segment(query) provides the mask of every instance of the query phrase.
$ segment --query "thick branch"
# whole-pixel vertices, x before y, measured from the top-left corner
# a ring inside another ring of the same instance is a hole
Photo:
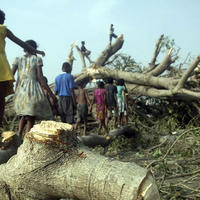
[[[122,46],[124,41],[123,39],[123,35],[120,35],[111,46],[109,45],[101,54],[97,59],[95,62],[96,66],[104,66],[109,58],[113,55],[120,49],[121,49]]]
[[[157,43],[156,44],[153,56],[151,62],[150,61],[149,65],[145,71],[145,73],[147,73],[154,69],[156,60],[158,55],[159,55],[161,47],[161,43],[164,37],[163,33],[159,38]]]
[[[134,72],[134,73],[117,70],[112,70],[104,67],[100,67],[98,68],[87,68],[86,74],[81,77],[88,76],[92,77],[99,78],[113,77],[113,79],[119,79],[123,78],[125,81],[133,84],[150,86],[158,88],[172,88],[176,85],[173,85],[178,82],[176,80],[174,83],[173,78],[160,77],[156,77],[145,74]]]
[[[70,63],[71,66],[73,66],[73,62],[75,59],[73,55],[73,48],[75,45],[75,43],[72,43],[70,47],[69,53],[66,59],[67,62]]]
[[[165,57],[161,63],[150,72],[148,73],[153,76],[157,76],[161,74],[168,68],[171,63],[171,55],[172,49],[170,49]]]
[[[76,45],[76,48],[80,56],[82,65],[82,70],[86,69],[86,64],[84,56],[79,47]]]
[[[182,77],[179,81],[175,89],[175,91],[180,90],[178,89],[183,88],[184,85],[187,80],[190,76],[191,74],[197,66],[199,64],[200,60],[200,56],[199,54],[190,66],[184,73]]]

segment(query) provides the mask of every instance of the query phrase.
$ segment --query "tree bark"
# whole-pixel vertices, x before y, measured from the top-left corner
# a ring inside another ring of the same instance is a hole
[[[36,125],[26,135],[23,143],[18,150],[17,154],[14,156],[5,164],[0,165],[0,200],[51,200],[70,197],[76,199],[115,200],[119,199],[126,200],[137,200],[141,199],[150,200],[155,200],[159,199],[159,195],[157,187],[151,173],[146,169],[139,166],[134,163],[122,162],[101,156],[90,151],[84,146],[79,146],[77,138],[71,125],[50,121],[43,121],[40,125]]]

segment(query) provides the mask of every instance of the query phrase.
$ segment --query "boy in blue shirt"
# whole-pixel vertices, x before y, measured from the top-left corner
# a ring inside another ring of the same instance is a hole
[[[55,82],[54,91],[55,89],[55,94],[59,96],[58,105],[59,111],[61,118],[61,120],[62,122],[72,124],[74,121],[73,117],[74,111],[75,106],[76,108],[76,103],[74,91],[75,87],[76,87],[75,84],[73,76],[71,74],[72,68],[70,64],[66,62],[64,62],[62,66],[62,73],[56,77]]]

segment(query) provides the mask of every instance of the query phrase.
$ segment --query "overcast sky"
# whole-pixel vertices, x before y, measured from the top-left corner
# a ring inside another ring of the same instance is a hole
[[[200,0],[1,0],[1,8],[6,14],[6,18],[5,25],[17,36],[23,40],[34,39],[39,45],[39,49],[45,51],[46,55],[43,59],[44,65],[43,71],[45,76],[49,79],[49,83],[52,83],[57,75],[61,72],[62,63],[66,60],[70,45],[74,42],[79,45],[83,39],[86,43],[86,47],[92,51],[91,59],[95,60],[108,44],[109,28],[111,23],[114,24],[116,34],[123,34],[125,42],[122,48],[119,52],[131,55],[137,62],[141,62],[145,65],[150,62],[156,42],[161,34],[163,34],[175,40],[176,45],[181,48],[181,55],[186,56],[190,51],[193,56],[197,56],[200,52],[200,22],[199,18],[200,8]],[[8,39],[6,39],[6,54],[11,65],[15,57],[23,55],[23,50]],[[74,49],[76,60],[73,67],[73,74],[80,72],[81,68],[80,58]]]

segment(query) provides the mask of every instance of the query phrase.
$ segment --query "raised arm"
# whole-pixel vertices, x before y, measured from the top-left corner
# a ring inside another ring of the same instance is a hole
[[[44,51],[41,51],[37,50],[29,45],[27,44],[23,41],[17,37],[8,29],[7,30],[7,35],[6,35],[9,39],[23,48],[27,51],[31,53],[32,54],[41,54],[42,56],[46,56],[45,55]]]

